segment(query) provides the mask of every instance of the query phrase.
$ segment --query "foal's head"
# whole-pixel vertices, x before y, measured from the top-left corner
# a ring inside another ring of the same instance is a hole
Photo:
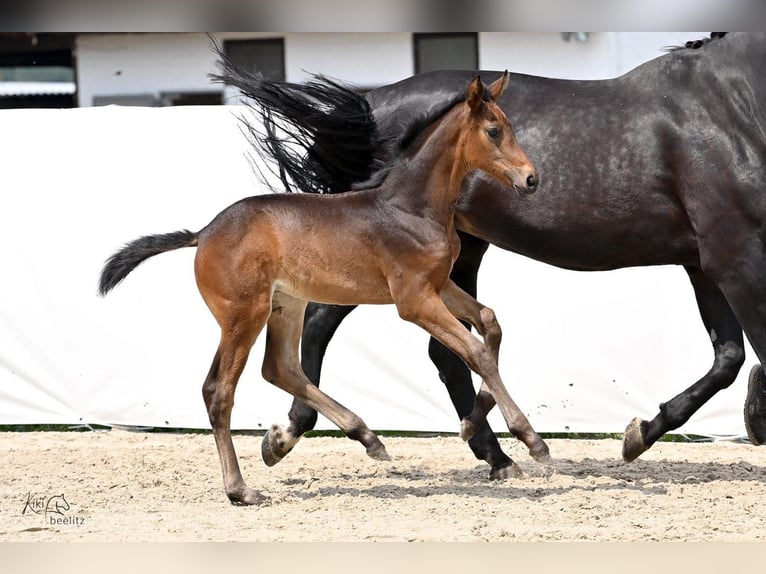
[[[520,194],[530,194],[536,190],[539,182],[537,171],[517,142],[509,121],[502,109],[495,102],[508,84],[509,76],[507,70],[503,76],[493,83],[486,90],[478,75],[467,88],[465,117],[462,129],[464,135],[460,146],[462,155],[461,159],[471,170],[476,169],[484,171],[505,185],[514,187]]]

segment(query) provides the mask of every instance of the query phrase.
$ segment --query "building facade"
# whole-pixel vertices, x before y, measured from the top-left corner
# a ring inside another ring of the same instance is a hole
[[[680,44],[704,34],[685,32],[599,32],[595,33],[515,32],[490,32],[445,34],[389,33],[260,33],[219,33],[212,35],[238,63],[255,67],[273,77],[299,82],[312,73],[320,73],[366,89],[397,81],[418,72],[437,68],[508,69],[514,72],[573,79],[597,79],[617,76],[648,60],[661,55],[665,47]],[[234,103],[237,94],[224,86],[212,84],[207,75],[215,70],[215,58],[206,35],[201,33],[88,33],[60,35],[52,34],[1,35],[0,40],[0,74],[4,66],[38,66],[43,52],[55,51],[56,65],[71,66],[71,80],[55,88],[69,94],[73,106],[86,107],[110,104],[153,106]],[[21,84],[12,85],[0,75],[0,99],[22,88]],[[34,96],[35,86],[27,86],[26,91],[16,95]],[[46,43],[54,48],[45,50]]]

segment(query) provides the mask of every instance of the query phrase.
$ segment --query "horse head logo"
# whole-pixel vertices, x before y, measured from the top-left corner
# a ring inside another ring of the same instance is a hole
[[[63,515],[64,511],[68,511],[70,507],[69,503],[67,502],[63,493],[62,494],[55,496],[50,497],[47,502],[45,510],[46,514],[53,513]]]

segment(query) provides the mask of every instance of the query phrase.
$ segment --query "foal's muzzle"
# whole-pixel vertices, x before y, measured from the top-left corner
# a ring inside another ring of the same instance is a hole
[[[529,195],[535,192],[539,185],[539,178],[536,172],[527,173],[524,179],[510,170],[505,173],[510,180],[514,182],[513,186],[520,195]],[[518,183],[520,179],[524,183]]]

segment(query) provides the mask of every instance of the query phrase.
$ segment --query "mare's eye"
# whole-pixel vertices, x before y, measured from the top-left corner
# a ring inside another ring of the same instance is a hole
[[[496,126],[492,126],[492,127],[487,128],[486,132],[489,137],[494,139],[498,137],[500,133],[500,129]]]

